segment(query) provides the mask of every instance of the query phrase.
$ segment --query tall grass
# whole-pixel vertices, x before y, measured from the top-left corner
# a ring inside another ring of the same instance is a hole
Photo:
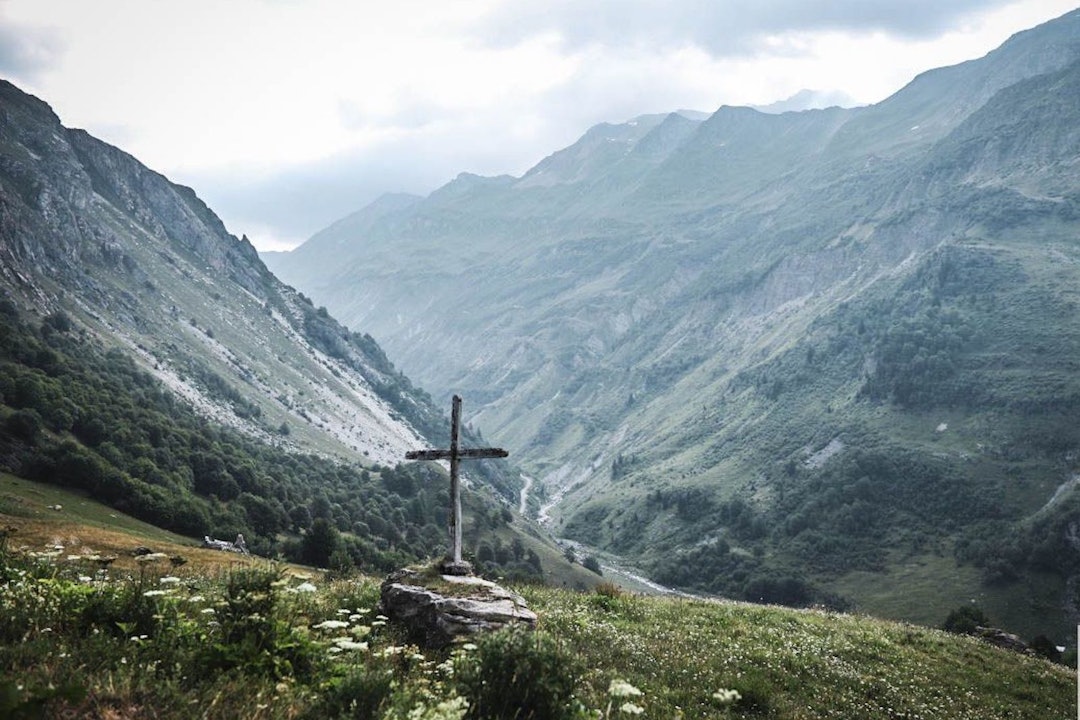
[[[254,565],[211,576],[152,557],[130,572],[104,569],[98,561],[57,547],[19,556],[0,554],[0,717],[241,718],[384,718],[404,720],[482,718],[716,718],[1072,718],[1076,685],[1068,669],[932,630],[838,614],[736,604],[641,598],[615,592],[581,594],[536,587],[519,588],[541,617],[536,633],[505,631],[437,652],[409,645],[404,632],[378,613],[378,580],[363,577],[332,582],[298,575],[272,565]]]

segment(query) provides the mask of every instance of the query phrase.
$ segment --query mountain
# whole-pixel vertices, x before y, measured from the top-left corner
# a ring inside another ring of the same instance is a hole
[[[857,104],[846,93],[835,91],[818,91],[807,89],[803,89],[788,98],[762,106],[756,105],[750,107],[764,113],[778,114],[786,112],[796,112],[813,109],[820,109],[835,106],[849,107]]]
[[[271,262],[272,269],[342,317],[368,328],[410,374],[441,397],[454,390],[483,402],[476,420],[506,443],[540,481],[530,506],[565,536],[636,560],[655,578],[681,587],[755,600],[848,605],[892,617],[937,623],[945,609],[976,598],[1018,631],[1066,633],[1077,618],[1080,446],[1080,331],[1075,321],[1080,273],[1076,181],[1080,20],[1080,10],[1017,35],[983,58],[924,73],[878,105],[771,114],[725,106],[703,121],[676,114],[596,127],[519,178],[465,176],[351,234],[339,223]]]
[[[268,271],[247,239],[233,237],[192,189],[174,184],[121,151],[80,130],[67,129],[45,103],[0,80],[0,434],[0,471],[77,489],[137,517],[192,537],[245,535],[254,551],[320,565],[358,565],[385,570],[441,551],[446,543],[447,483],[433,463],[399,465],[407,450],[450,442],[447,413],[397,369],[370,335],[350,330]],[[556,545],[513,519],[523,481],[506,462],[489,461],[468,467],[466,550],[508,576],[554,574],[569,584],[588,585],[596,575],[568,566]],[[387,198],[383,214],[407,208],[410,198]],[[485,441],[468,427],[462,442],[475,446]]]
[[[390,463],[442,424],[441,413],[408,385],[371,339],[351,333],[268,272],[248,240],[233,238],[191,189],[174,185],[124,153],[78,130],[66,130],[47,106],[6,83],[0,87],[3,115],[4,242],[0,251],[0,273],[12,296],[33,298],[44,312],[61,309],[74,312],[87,326],[134,350],[161,380],[220,420],[266,440],[284,423],[291,427],[288,443],[341,454],[362,448],[374,462]]]

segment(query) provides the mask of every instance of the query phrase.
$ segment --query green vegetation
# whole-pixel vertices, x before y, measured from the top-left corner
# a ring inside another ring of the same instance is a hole
[[[377,613],[378,581],[363,577],[335,581],[299,576],[256,560],[214,575],[149,559],[128,575],[59,547],[15,556],[0,545],[0,714],[7,718],[38,717],[279,718],[382,718],[388,720],[487,718],[719,718],[897,717],[1054,719],[1074,716],[1075,689],[1073,671],[1043,660],[1004,651],[969,637],[848,615],[727,603],[631,597],[609,587],[600,593],[574,593],[532,586],[518,588],[541,619],[535,633],[508,630],[437,652],[409,645],[402,630]]]
[[[978,626],[988,627],[991,621],[982,609],[973,605],[967,605],[951,610],[942,625],[942,629],[951,632],[961,634],[974,634]]]
[[[1070,531],[1080,513],[1075,460],[1080,441],[1080,378],[1075,371],[1080,335],[1072,321],[1075,302],[1067,284],[1079,280],[1073,265],[1054,271],[1054,281],[1036,285],[1024,279],[1047,274],[1048,254],[1041,248],[979,238],[941,247],[911,266],[910,272],[819,315],[779,353],[719,380],[721,402],[664,422],[653,435],[656,456],[677,458],[659,473],[649,452],[614,455],[610,483],[576,495],[560,532],[589,544],[641,559],[653,578],[670,585],[746,600],[851,608],[935,625],[956,602],[980,596],[1000,624],[1025,636],[1070,637],[1070,623],[1059,611],[1067,582],[1080,570]]]
[[[726,106],[704,120],[652,117],[597,127],[520,178],[462,176],[426,198],[396,205],[375,204],[274,260],[275,269],[346,320],[359,319],[427,387],[456,387],[483,402],[482,421],[544,487],[557,534],[621,556],[664,582],[735,598],[846,606],[935,625],[956,604],[977,597],[996,621],[1025,636],[1072,637],[1077,577],[1080,453],[1079,211],[1075,174],[1080,88],[1076,12],[1018,36],[983,58],[923,75],[878,106],[770,115]]]
[[[422,464],[364,469],[315,456],[286,452],[232,430],[209,423],[135,365],[125,352],[108,348],[74,326],[64,313],[50,315],[36,328],[21,320],[12,302],[0,301],[0,455],[8,472],[27,478],[79,490],[124,512],[165,529],[199,539],[206,535],[230,539],[243,532],[252,551],[263,556],[285,558],[324,567],[388,570],[414,560],[439,554],[445,545],[444,517],[449,504],[446,483],[436,468]],[[475,492],[466,499],[472,516],[468,535],[473,542],[507,524],[502,509]],[[540,560],[518,564],[499,553],[486,560],[489,571],[541,576]],[[236,407],[247,407],[239,394],[207,369],[200,382],[220,386]]]

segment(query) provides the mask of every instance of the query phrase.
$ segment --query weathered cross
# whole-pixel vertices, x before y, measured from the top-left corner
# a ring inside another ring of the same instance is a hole
[[[462,539],[461,506],[458,465],[461,459],[503,458],[508,456],[508,451],[497,448],[478,448],[460,449],[459,444],[459,436],[461,405],[461,396],[454,395],[452,399],[450,449],[432,449],[407,452],[405,457],[409,460],[450,460],[450,472],[451,510],[449,529],[451,548],[450,571],[466,571],[469,566],[462,561]]]

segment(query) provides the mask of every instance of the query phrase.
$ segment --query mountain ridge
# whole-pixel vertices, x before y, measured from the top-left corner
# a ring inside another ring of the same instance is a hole
[[[1065,626],[1078,614],[1066,590],[1075,570],[1063,553],[1074,511],[1058,506],[1053,522],[1032,516],[1075,468],[1064,448],[1079,447],[1067,401],[1076,388],[1067,360],[1080,346],[1071,325],[1075,249],[1070,154],[1071,89],[1080,45],[1080,10],[1016,36],[985,57],[922,75],[877,106],[768,115],[746,108],[721,108],[677,140],[658,164],[633,163],[633,150],[611,154],[604,125],[553,158],[576,157],[564,181],[538,186],[507,178],[434,195],[352,241],[326,276],[314,242],[272,262],[273,269],[346,317],[362,320],[428,388],[462,388],[483,404],[477,420],[500,435],[542,482],[537,503],[552,511],[558,533],[634,557],[664,582],[748,598],[803,603],[834,593],[880,608],[882,586],[903,593],[907,563],[933,568],[941,588],[919,587],[923,606],[900,616],[925,622],[941,603],[983,592],[1016,627]],[[911,476],[921,492],[891,505],[884,489]],[[859,536],[858,512],[881,521],[871,535]],[[987,136],[1011,138],[993,165]],[[981,173],[969,171],[971,148],[986,150]],[[1004,578],[995,568],[994,553],[1010,557]],[[1001,510],[991,511],[979,494],[1001,499]],[[1062,558],[1052,562],[1038,548],[1057,547]]]
[[[139,344],[138,333],[150,322],[137,311],[156,301],[155,311],[171,299],[145,285],[161,275],[141,270],[137,256],[124,245],[122,232],[133,231],[149,242],[163,243],[166,249],[149,249],[184,278],[193,278],[197,268],[210,276],[200,280],[203,284],[235,283],[243,290],[247,304],[277,305],[278,325],[298,333],[298,328],[290,324],[303,316],[300,297],[276,283],[249,241],[229,235],[221,222],[189,187],[173,186],[164,176],[146,168],[124,151],[96,140],[80,129],[64,133],[59,120],[47,105],[35,99],[33,103],[22,101],[21,105],[49,115],[47,145],[52,154],[42,154],[43,162],[63,168],[48,167],[45,172],[65,179],[69,183],[52,192],[42,179],[35,182],[40,191],[28,198],[33,202],[24,210],[5,202],[10,216],[35,227],[29,232],[9,235],[16,242],[5,242],[4,275],[36,284],[39,297],[48,295],[55,278],[62,277],[91,288],[103,309],[122,305],[133,345]],[[129,289],[110,299],[102,291],[99,280],[86,271],[97,263],[119,272],[119,280],[131,281],[144,292],[142,298]],[[366,383],[384,378],[377,369],[381,351],[373,347],[373,356],[365,359]],[[97,226],[81,218],[79,213],[101,211],[106,221]],[[6,110],[21,92],[9,84],[3,86]],[[35,221],[34,205],[42,207],[45,224]],[[49,267],[33,267],[40,258],[53,258]],[[29,135],[25,139],[31,147],[42,139]],[[32,117],[21,126],[33,134]],[[13,122],[7,122],[8,130],[15,130]],[[330,324],[328,316],[318,318]],[[213,337],[203,337],[212,345]]]
[[[450,442],[447,414],[397,369],[370,335],[350,330],[267,270],[247,237],[234,237],[192,189],[174,184],[122,150],[65,126],[46,103],[0,80],[0,378],[0,471],[81,491],[150,522],[195,538],[247,536],[251,551],[345,571],[357,565],[385,571],[444,549],[448,493],[439,468],[402,463],[406,450]],[[473,463],[466,473],[467,550],[486,572],[549,579],[583,587],[595,583],[594,575],[566,562],[557,547],[534,528],[513,521],[522,479],[505,461]],[[484,443],[471,416],[465,415],[464,444]]]

